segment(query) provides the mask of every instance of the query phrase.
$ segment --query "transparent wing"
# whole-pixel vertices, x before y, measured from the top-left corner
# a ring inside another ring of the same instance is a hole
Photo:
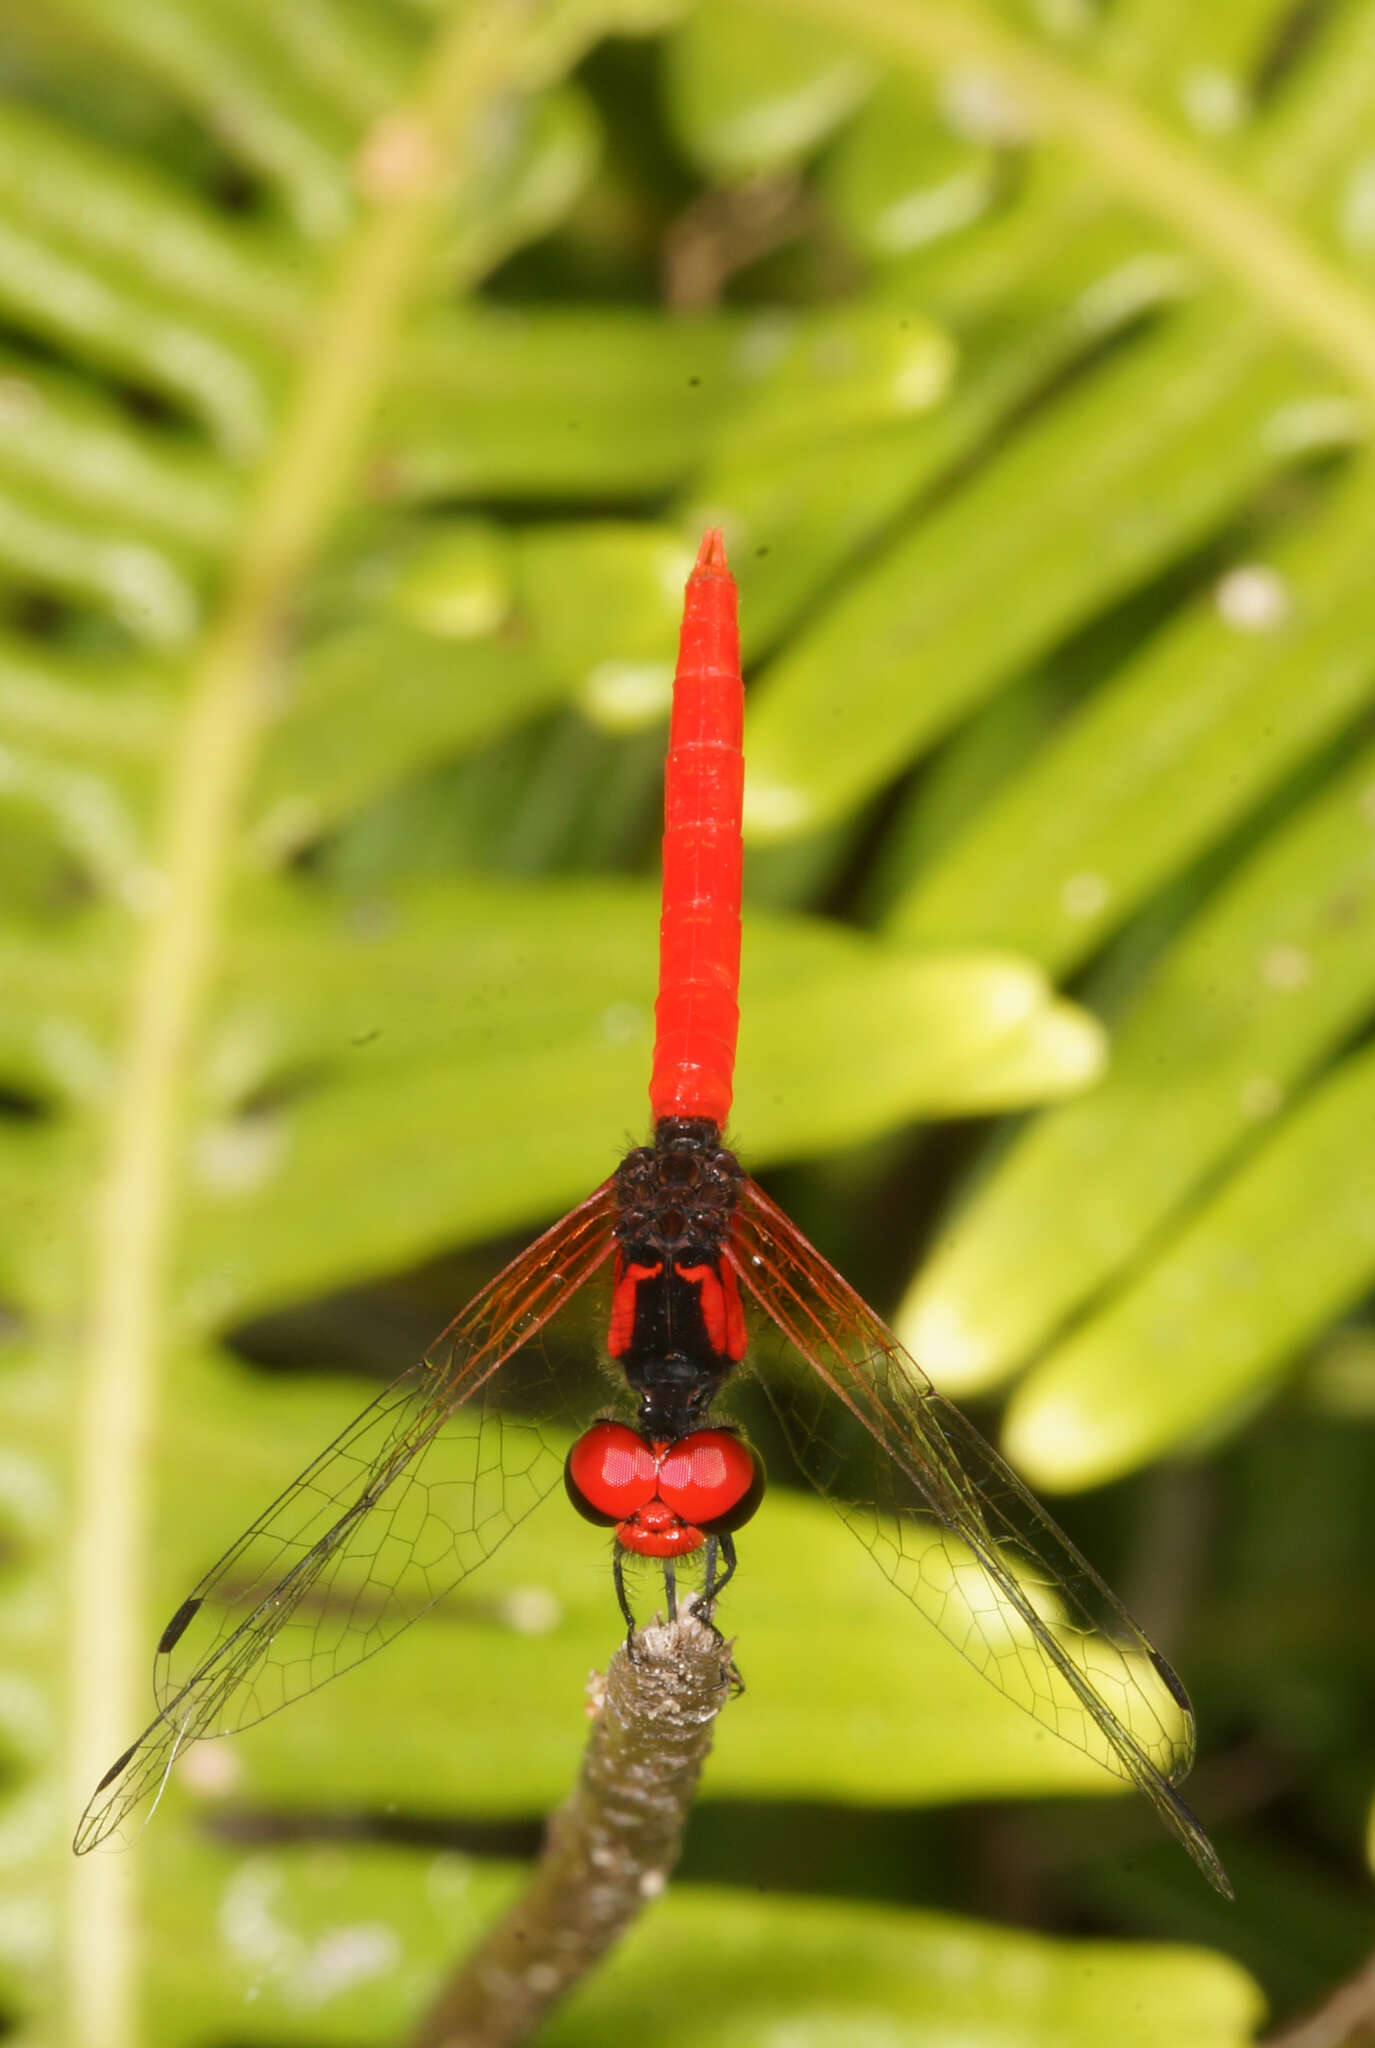
[[[742,1285],[797,1356],[763,1384],[799,1466],[859,1536],[891,1581],[988,1680],[1057,1735],[1140,1788],[1216,1889],[1231,1896],[1228,1880],[1198,1821],[1173,1790],[1194,1759],[1194,1720],[1184,1687],[1099,1577],[975,1428],[935,1390],[889,1329],[754,1183],[744,1182],[728,1249]]]
[[[477,1567],[558,1482],[563,1466],[534,1421],[502,1413],[473,1396],[586,1285],[613,1250],[614,1186],[608,1181],[505,1268],[453,1322],[425,1357],[395,1380],[282,1494],[209,1571],[167,1624],[157,1648],[154,1685],[159,1715],[105,1776],[81,1819],[73,1845],[80,1854],[115,1833],[164,1783],[175,1756],[189,1741],[248,1727],[374,1654]]]

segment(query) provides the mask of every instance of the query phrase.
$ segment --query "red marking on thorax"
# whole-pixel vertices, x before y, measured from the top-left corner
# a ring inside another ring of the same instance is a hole
[[[654,1117],[704,1117],[723,1127],[731,1106],[737,1030],[740,938],[743,685],[741,681],[735,586],[718,529],[706,534],[686,589],[666,767],[660,974],[650,1098]]]
[[[633,1337],[637,1289],[642,1281],[656,1279],[663,1273],[662,1261],[650,1266],[628,1262],[618,1253],[616,1264],[608,1338],[608,1352],[613,1359],[623,1356],[629,1347]]]
[[[720,1269],[704,1264],[692,1267],[674,1266],[678,1277],[698,1287],[700,1305],[710,1345],[717,1354],[737,1362],[743,1357],[747,1345],[742,1304],[734,1270],[724,1263]]]

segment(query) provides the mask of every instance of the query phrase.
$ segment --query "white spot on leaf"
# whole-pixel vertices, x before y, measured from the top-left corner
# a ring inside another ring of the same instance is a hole
[[[1262,955],[1260,965],[1262,979],[1268,987],[1278,990],[1293,990],[1305,986],[1312,978],[1313,969],[1311,955],[1304,949],[1292,944],[1280,943],[1268,948]]]
[[[636,731],[666,714],[671,704],[673,672],[670,662],[607,659],[595,664],[586,674],[579,700],[590,721],[609,732]]]
[[[1255,1121],[1263,1121],[1276,1114],[1285,1101],[1285,1088],[1274,1076],[1256,1075],[1250,1077],[1243,1083],[1240,1093],[1240,1105],[1244,1115]]]
[[[286,2003],[298,2009],[317,2010],[359,1984],[379,1976],[399,1962],[402,1948],[394,1929],[377,1922],[341,1926],[313,1938],[292,1929],[279,1909],[286,1889],[283,1869],[263,1857],[245,1863],[226,1886],[218,1916],[220,1936],[232,1957],[257,1971],[258,1981],[245,1992],[254,1997],[267,1979],[275,1980]]]
[[[1254,564],[1235,568],[1220,578],[1214,593],[1216,608],[1224,623],[1238,631],[1252,633],[1272,631],[1288,621],[1292,608],[1288,585],[1276,571],[1264,565]]]
[[[1375,249],[1375,158],[1365,157],[1352,171],[1342,197],[1339,219],[1339,232],[1346,245],[1355,252],[1366,254]]]
[[[563,1607],[556,1595],[546,1587],[533,1586],[513,1589],[502,1597],[498,1611],[503,1622],[517,1633],[529,1636],[547,1635],[558,1626],[563,1617]]]
[[[237,1196],[255,1191],[270,1179],[286,1154],[287,1140],[284,1118],[264,1113],[239,1118],[213,1127],[202,1136],[194,1155],[198,1178],[207,1189],[219,1195]]]
[[[1105,877],[1092,871],[1082,871],[1067,878],[1061,887],[1060,896],[1061,905],[1067,916],[1086,919],[1096,915],[1109,903],[1110,887]]]
[[[607,1044],[617,1046],[636,1043],[647,1038],[649,1029],[649,1015],[643,1006],[629,1001],[623,1001],[608,1005],[601,1014],[600,1023],[601,1036]]]
[[[1197,66],[1186,72],[1180,81],[1180,101],[1186,120],[1199,132],[1208,135],[1230,134],[1242,125],[1249,111],[1248,97],[1241,80],[1236,76],[1213,66]]]
[[[989,69],[968,68],[951,74],[944,82],[941,93],[941,112],[955,134],[971,141],[999,147],[1015,146],[1029,141],[1034,127],[1028,107],[1005,75]]]
[[[757,778],[752,781],[747,776],[743,805],[746,828],[762,839],[783,838],[804,829],[812,820],[812,804],[806,794],[794,785],[767,782]]]

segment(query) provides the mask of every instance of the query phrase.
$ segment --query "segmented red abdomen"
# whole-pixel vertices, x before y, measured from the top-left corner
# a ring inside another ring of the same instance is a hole
[[[743,686],[741,679],[734,579],[728,569],[721,532],[706,534],[686,589],[666,770],[659,994],[656,1003],[656,1039],[650,1097],[654,1118],[703,1117],[723,1127],[731,1107],[737,1030],[740,938]]]

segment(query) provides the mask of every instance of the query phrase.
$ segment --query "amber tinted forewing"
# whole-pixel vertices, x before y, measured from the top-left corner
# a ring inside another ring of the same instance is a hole
[[[1198,1822],[1172,1789],[1193,1762],[1193,1716],[1181,1684],[1102,1581],[973,1426],[941,1396],[883,1323],[753,1182],[744,1182],[729,1245],[742,1285],[797,1355],[761,1378],[800,1467],[860,1537],[894,1585],[998,1688],[1059,1736],[1139,1787],[1216,1888],[1230,1895],[1225,1873]]]
[[[472,1301],[420,1362],[401,1375],[303,1472],[208,1572],[165,1627],[154,1666],[158,1717],[104,1778],[79,1824],[74,1846],[81,1852],[119,1831],[161,1787],[177,1752],[199,1737],[244,1729],[374,1654],[479,1566],[559,1481],[563,1464],[534,1421],[504,1413],[480,1397],[497,1370],[541,1332],[610,1256],[616,1195],[609,1181],[519,1256]]]

